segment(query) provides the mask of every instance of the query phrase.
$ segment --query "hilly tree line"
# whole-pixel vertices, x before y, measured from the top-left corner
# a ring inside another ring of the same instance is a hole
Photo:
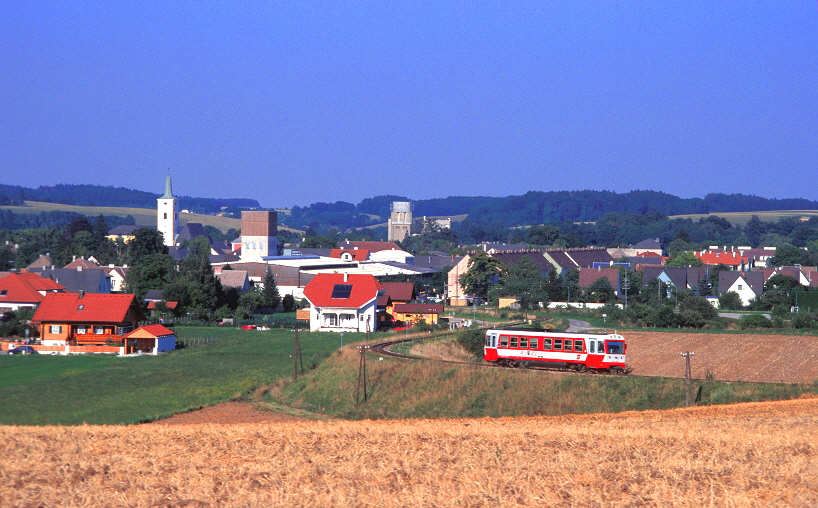
[[[23,206],[25,200],[84,206],[155,208],[157,199],[160,194],[119,187],[84,184],[62,184],[32,188],[0,184],[0,205]],[[221,212],[223,206],[230,212],[237,212],[242,208],[256,208],[261,207],[257,200],[244,198],[202,198],[186,196],[177,196],[180,208],[190,210],[196,213],[211,214]]]

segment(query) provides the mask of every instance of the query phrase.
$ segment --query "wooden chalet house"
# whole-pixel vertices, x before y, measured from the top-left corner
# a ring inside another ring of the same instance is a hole
[[[86,294],[81,293],[51,293],[46,295],[32,318],[32,324],[37,325],[42,344],[46,346],[110,346],[115,345],[124,346],[126,355],[130,348],[124,337],[136,328],[139,322],[145,319],[143,312],[134,295],[130,294]]]

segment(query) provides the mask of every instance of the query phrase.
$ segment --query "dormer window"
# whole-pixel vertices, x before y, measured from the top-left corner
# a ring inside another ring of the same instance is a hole
[[[4,290],[0,290],[0,297],[1,297],[7,296],[7,290],[3,289]]]
[[[80,304],[78,307],[78,310],[83,310],[84,306],[84,304]]]

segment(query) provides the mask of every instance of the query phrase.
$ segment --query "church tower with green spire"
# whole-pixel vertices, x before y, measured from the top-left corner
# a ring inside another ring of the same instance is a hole
[[[172,190],[171,177],[168,170],[165,185],[165,192],[157,201],[157,230],[163,234],[164,238],[164,244],[167,246],[174,246],[176,237],[178,233],[178,213],[176,199],[173,195]]]

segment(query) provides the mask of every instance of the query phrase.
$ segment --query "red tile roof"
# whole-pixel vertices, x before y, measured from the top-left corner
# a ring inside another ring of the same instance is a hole
[[[588,288],[596,281],[601,278],[607,278],[613,289],[617,291],[619,284],[619,272],[618,268],[612,267],[602,267],[598,268],[580,268],[579,281],[579,287]]]
[[[728,266],[738,266],[743,264],[747,265],[749,262],[749,256],[742,256],[737,252],[715,252],[703,251],[701,252],[695,252],[695,256],[702,261],[703,264],[712,265],[722,264]]]
[[[366,261],[369,257],[369,251],[365,249],[342,249],[332,249],[330,255],[331,258],[341,259],[344,253],[348,253],[354,261]]]
[[[410,282],[381,282],[384,289],[384,293],[390,297],[393,302],[408,302],[412,300],[414,296],[414,283]]]
[[[139,327],[126,335],[125,338],[128,338],[132,336],[144,338],[147,336],[158,337],[173,335],[176,333],[160,324],[152,324],[150,325],[144,325]]]
[[[444,304],[410,304],[396,304],[394,308],[395,312],[403,314],[441,314],[444,310]]]
[[[136,322],[144,319],[145,317],[133,294],[86,294],[82,296],[78,293],[50,293],[44,298],[31,320],[36,323],[49,322],[72,323],[115,323],[113,324]]]
[[[64,287],[51,279],[46,279],[35,273],[12,273],[4,277],[0,278],[0,306],[4,303],[37,303],[42,302],[45,297],[40,291],[47,293],[51,292],[64,291]]]
[[[178,302],[172,301],[166,301],[168,302],[163,302],[166,308],[170,310],[175,310],[178,306]],[[154,310],[157,308],[157,304],[161,302],[151,301],[150,301],[147,306],[148,311],[149,310]]]
[[[304,287],[304,296],[313,306],[318,307],[327,306],[334,307],[360,308],[377,298],[378,291],[383,288],[373,275],[367,274],[335,274],[319,273]],[[336,285],[350,285],[351,289],[348,297],[332,298]]]
[[[396,250],[398,251],[403,250],[393,242],[358,241],[341,243],[341,248],[353,248],[355,247],[373,252],[378,252],[384,250]]]

